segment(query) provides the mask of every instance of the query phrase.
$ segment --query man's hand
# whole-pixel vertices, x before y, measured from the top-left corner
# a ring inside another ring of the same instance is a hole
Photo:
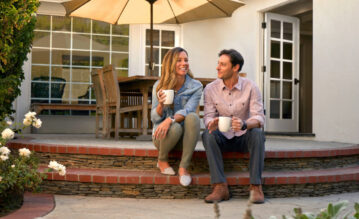
[[[210,134],[217,129],[218,129],[218,124],[219,118],[217,117],[215,118],[208,123],[208,129]]]
[[[170,118],[167,118],[163,121],[162,121],[155,131],[154,136],[155,139],[159,139],[160,140],[165,138],[169,129],[171,125],[172,121]]]
[[[243,125],[243,120],[237,117],[232,117],[232,130],[236,132],[240,131]]]

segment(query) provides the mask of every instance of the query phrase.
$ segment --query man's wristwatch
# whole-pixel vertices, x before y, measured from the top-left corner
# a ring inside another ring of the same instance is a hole
[[[174,116],[172,116],[168,118],[172,119],[171,120],[171,124],[175,123],[176,122]]]
[[[247,124],[244,120],[241,128],[241,130],[246,130],[247,128]]]

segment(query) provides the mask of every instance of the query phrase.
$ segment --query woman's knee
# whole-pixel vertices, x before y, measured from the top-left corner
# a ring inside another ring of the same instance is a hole
[[[184,122],[185,126],[198,126],[199,128],[200,121],[199,116],[195,113],[189,113],[185,118]]]

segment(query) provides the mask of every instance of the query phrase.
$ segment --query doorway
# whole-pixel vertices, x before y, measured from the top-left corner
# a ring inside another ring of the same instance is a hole
[[[312,67],[313,51],[312,42],[312,21],[313,13],[312,0],[298,0],[298,1],[273,9],[265,13],[264,19],[266,23],[264,33],[264,64],[266,68],[264,78],[264,98],[266,113],[266,119],[265,132],[270,133],[309,135],[313,135],[312,130],[312,80],[313,76]],[[288,43],[293,43],[292,58],[289,56],[285,57],[285,46],[288,47]],[[293,35],[293,40],[288,39],[288,28],[293,25],[292,33]],[[272,33],[281,35],[271,38]],[[299,39],[295,41],[296,33]],[[279,49],[279,54],[274,52]],[[298,26],[296,27],[296,21]]]

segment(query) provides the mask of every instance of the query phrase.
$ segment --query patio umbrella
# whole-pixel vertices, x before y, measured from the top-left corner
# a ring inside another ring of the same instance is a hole
[[[62,3],[66,10],[67,15],[77,17],[88,18],[113,24],[141,24],[150,23],[150,58],[149,69],[151,74],[154,68],[153,61],[153,24],[179,24],[192,21],[223,17],[230,17],[235,10],[245,4],[236,0],[74,0],[72,1]]]

